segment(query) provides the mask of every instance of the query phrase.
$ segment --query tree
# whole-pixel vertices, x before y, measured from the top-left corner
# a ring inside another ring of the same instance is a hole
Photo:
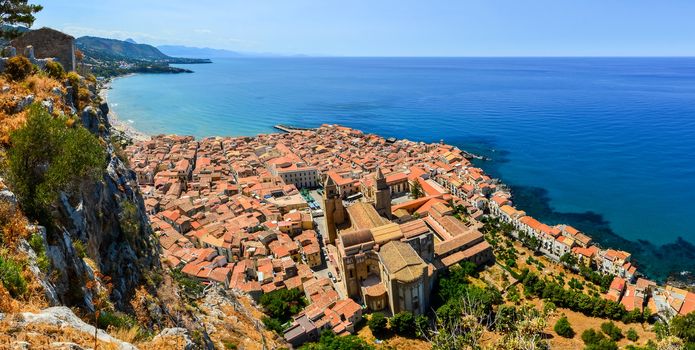
[[[417,180],[416,179],[412,185],[411,184],[411,189],[410,193],[412,198],[416,199],[421,197],[423,196],[423,192],[421,186]]]
[[[626,334],[627,335],[627,339],[634,342],[635,341],[636,341],[640,338],[634,328],[629,328]]]
[[[499,313],[504,309],[501,306],[498,312],[497,327],[498,330],[503,330],[501,337],[495,341],[492,348],[504,350],[539,349],[549,349],[549,344],[545,341],[544,332],[547,325],[547,319],[549,314],[544,311],[538,309],[530,304],[526,304],[508,312],[504,312],[508,315],[500,317]],[[507,318],[507,325],[503,327],[500,326],[500,318]]]
[[[566,253],[561,256],[560,261],[570,267],[572,267],[576,265],[578,261],[577,262],[577,258],[572,254],[570,253]]]
[[[593,329],[587,329],[582,333],[581,338],[585,345],[595,344],[606,338],[603,334]]]
[[[572,328],[566,316],[562,316],[555,324],[554,327],[554,331],[559,335],[566,338],[573,338],[575,334],[575,332]]]
[[[8,175],[12,189],[19,198],[25,213],[31,218],[36,219],[45,225],[48,215],[44,215],[47,207],[56,200],[59,192],[69,190],[70,186],[78,184],[81,179],[96,178],[102,174],[106,159],[106,154],[98,138],[81,126],[67,127],[65,119],[52,117],[45,108],[38,104],[33,104],[28,111],[26,125],[10,134],[11,146],[8,152]]]
[[[424,337],[426,333],[429,329],[430,322],[428,317],[424,315],[418,315],[415,319],[416,335],[419,337]]]
[[[375,348],[355,335],[337,336],[330,330],[326,330],[321,335],[319,343],[309,343],[304,345],[299,349],[304,350],[372,350]]]
[[[416,329],[415,318],[411,312],[407,311],[402,311],[391,318],[389,322],[391,330],[402,336],[411,336],[415,334]]]
[[[463,261],[458,264],[461,268],[461,273],[467,276],[470,276],[476,278],[478,277],[478,267],[475,263],[468,261]]]
[[[35,16],[33,16],[44,8],[40,5],[29,4],[27,0],[0,0],[0,26],[2,26],[0,36],[9,39],[19,36],[22,33],[16,29],[8,28],[6,26],[20,25],[28,28],[32,26],[35,20]]]
[[[683,340],[686,344],[686,349],[695,349],[695,312],[691,312],[684,316],[676,316],[671,320],[669,328],[671,335],[675,336]]]
[[[619,327],[618,327],[612,322],[605,322],[601,324],[601,328],[602,332],[608,336],[611,340],[616,341],[617,341],[623,338],[623,336],[622,332]]]
[[[296,289],[282,289],[273,291],[262,295],[260,299],[260,303],[264,308],[269,317],[264,319],[264,323],[270,328],[272,328],[278,331],[283,329],[283,327],[278,327],[278,324],[282,325],[288,322],[292,316],[298,313],[306,306],[306,302],[301,291],[295,288]]]
[[[387,320],[382,313],[378,312],[374,312],[371,316],[367,323],[368,326],[374,335],[384,335],[387,325]]]
[[[486,308],[483,301],[470,293],[463,293],[455,299],[448,300],[446,304],[435,311],[435,319],[433,328],[425,335],[426,339],[432,344],[431,350],[451,350],[466,349],[470,348],[474,349],[479,347],[479,343],[486,324],[490,324],[490,313],[483,313]]]

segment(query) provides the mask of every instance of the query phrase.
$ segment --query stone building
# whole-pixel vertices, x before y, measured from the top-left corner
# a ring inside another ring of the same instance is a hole
[[[75,38],[69,35],[53,29],[44,27],[40,29],[26,32],[21,36],[11,41],[11,45],[16,48],[18,53],[22,53],[27,46],[33,46],[35,57],[39,59],[46,58],[52,58],[61,64],[66,71],[74,71],[76,67],[75,50]]]
[[[391,193],[390,188],[387,183],[384,175],[380,168],[377,168],[375,180],[376,184],[375,197],[375,207],[378,213],[382,216],[390,219],[392,214],[391,211]]]
[[[390,309],[394,315],[402,311],[408,311],[417,315],[425,313],[429,304],[430,288],[428,266],[409,244],[399,241],[391,241],[380,248],[378,255],[381,268],[381,278],[387,292]]]
[[[334,245],[337,237],[337,225],[342,225],[345,221],[345,209],[343,205],[342,199],[338,191],[338,189],[332,177],[328,176],[324,188],[323,200],[325,213],[324,213],[329,242]]]

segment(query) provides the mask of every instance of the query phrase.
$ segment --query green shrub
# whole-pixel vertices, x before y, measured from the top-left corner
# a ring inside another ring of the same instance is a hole
[[[97,321],[99,328],[106,329],[111,327],[117,329],[128,329],[133,327],[137,325],[137,321],[130,316],[118,312],[108,311],[100,311],[99,314],[98,321]]]
[[[299,350],[374,350],[373,346],[369,344],[364,340],[355,335],[337,336],[330,330],[326,330],[321,334],[320,341],[316,343],[308,343],[303,345]]]
[[[575,332],[572,328],[566,316],[562,316],[555,324],[554,327],[554,331],[559,335],[566,338],[573,338],[575,334]]]
[[[618,347],[616,342],[609,339],[603,339],[598,342],[593,344],[590,344],[585,347],[585,350],[618,350]]]
[[[227,339],[223,339],[222,342],[226,350],[235,350],[238,348],[236,342]]]
[[[46,254],[43,238],[40,234],[34,232],[29,238],[28,242],[31,247],[37,255],[37,265],[41,271],[46,272],[50,269],[51,263],[49,259]]]
[[[391,318],[389,322],[390,329],[396,333],[402,336],[408,337],[412,337],[415,333],[416,329],[415,319],[414,315],[410,312],[406,311],[402,311]]]
[[[28,77],[34,70],[34,66],[26,57],[20,56],[16,56],[7,60],[5,67],[5,73],[10,80],[17,81],[21,81]]]
[[[119,216],[119,221],[121,230],[124,234],[127,241],[133,243],[139,235],[141,231],[141,223],[140,218],[138,214],[138,208],[132,203],[128,201],[123,201],[121,204],[121,212]]]
[[[424,315],[418,315],[415,319],[416,335],[419,337],[424,337],[427,333],[430,327],[430,321],[428,317]]]
[[[275,318],[264,316],[262,319],[262,321],[266,327],[270,330],[277,332],[278,334],[282,334],[286,328],[282,322]]]
[[[617,341],[623,338],[623,335],[621,330],[612,322],[605,322],[601,324],[601,328],[602,332],[608,336],[611,340]]]
[[[629,328],[626,334],[628,340],[633,341],[633,342],[638,340],[639,338],[638,334],[637,333],[634,328]]]
[[[582,333],[581,338],[585,345],[597,344],[598,343],[603,340],[607,339],[603,334],[593,329],[587,329]]]
[[[676,336],[684,341],[687,349],[695,349],[695,312],[691,312],[683,316],[679,315],[674,317],[671,321],[669,329],[672,335]]]
[[[268,328],[282,334],[285,328],[285,324],[291,320],[292,316],[300,312],[307,304],[302,292],[298,289],[280,289],[262,295],[259,301],[268,316],[263,318],[263,322]]]
[[[17,262],[11,259],[1,256],[0,257],[0,280],[13,298],[19,298],[27,292],[27,283],[22,274],[22,266]]]
[[[190,298],[195,297],[201,294],[204,290],[205,286],[197,280],[193,279],[182,273],[180,269],[172,269],[171,274],[174,279],[182,290],[184,295]]]
[[[374,335],[381,335],[385,332],[387,325],[387,320],[382,313],[378,312],[374,312],[371,316],[367,323],[368,326]]]
[[[71,185],[75,185],[83,178],[96,178],[102,173],[106,159],[106,154],[99,140],[83,127],[67,127],[64,119],[52,117],[45,108],[38,104],[33,104],[30,108],[25,125],[10,134],[11,146],[8,152],[8,173],[11,187],[20,200],[27,215],[45,225],[47,216],[44,209],[56,200],[60,191],[68,190]]]
[[[63,67],[59,62],[55,61],[48,61],[45,66],[45,70],[48,76],[54,79],[58,80],[62,80],[65,76],[65,72]]]
[[[83,259],[87,256],[86,252],[86,248],[81,240],[77,239],[73,241],[73,246],[79,258]]]

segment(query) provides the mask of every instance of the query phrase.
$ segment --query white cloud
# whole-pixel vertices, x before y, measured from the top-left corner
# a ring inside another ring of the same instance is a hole
[[[212,33],[212,31],[208,29],[195,29],[193,30],[195,33],[202,34],[208,34]]]

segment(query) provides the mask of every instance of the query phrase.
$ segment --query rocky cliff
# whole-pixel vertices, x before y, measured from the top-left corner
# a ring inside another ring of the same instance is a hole
[[[12,183],[4,181],[0,173],[0,264],[11,262],[16,274],[0,273],[0,344],[23,349],[64,348],[77,349],[94,347],[95,342],[111,349],[211,349],[219,348],[270,349],[284,347],[284,341],[258,321],[263,316],[249,296],[215,287],[199,300],[191,300],[181,292],[176,280],[160,265],[158,243],[151,230],[134,174],[120,154],[121,134],[113,131],[108,119],[109,107],[98,98],[95,81],[71,74],[64,81],[33,74],[20,83],[0,77],[0,164],[6,161],[5,152],[13,147],[11,132],[24,126],[30,104],[39,103],[53,115],[71,125],[76,122],[98,138],[106,158],[99,176],[83,178],[60,191],[57,199],[44,209],[45,216],[28,221],[21,213],[24,203],[12,191]]]

